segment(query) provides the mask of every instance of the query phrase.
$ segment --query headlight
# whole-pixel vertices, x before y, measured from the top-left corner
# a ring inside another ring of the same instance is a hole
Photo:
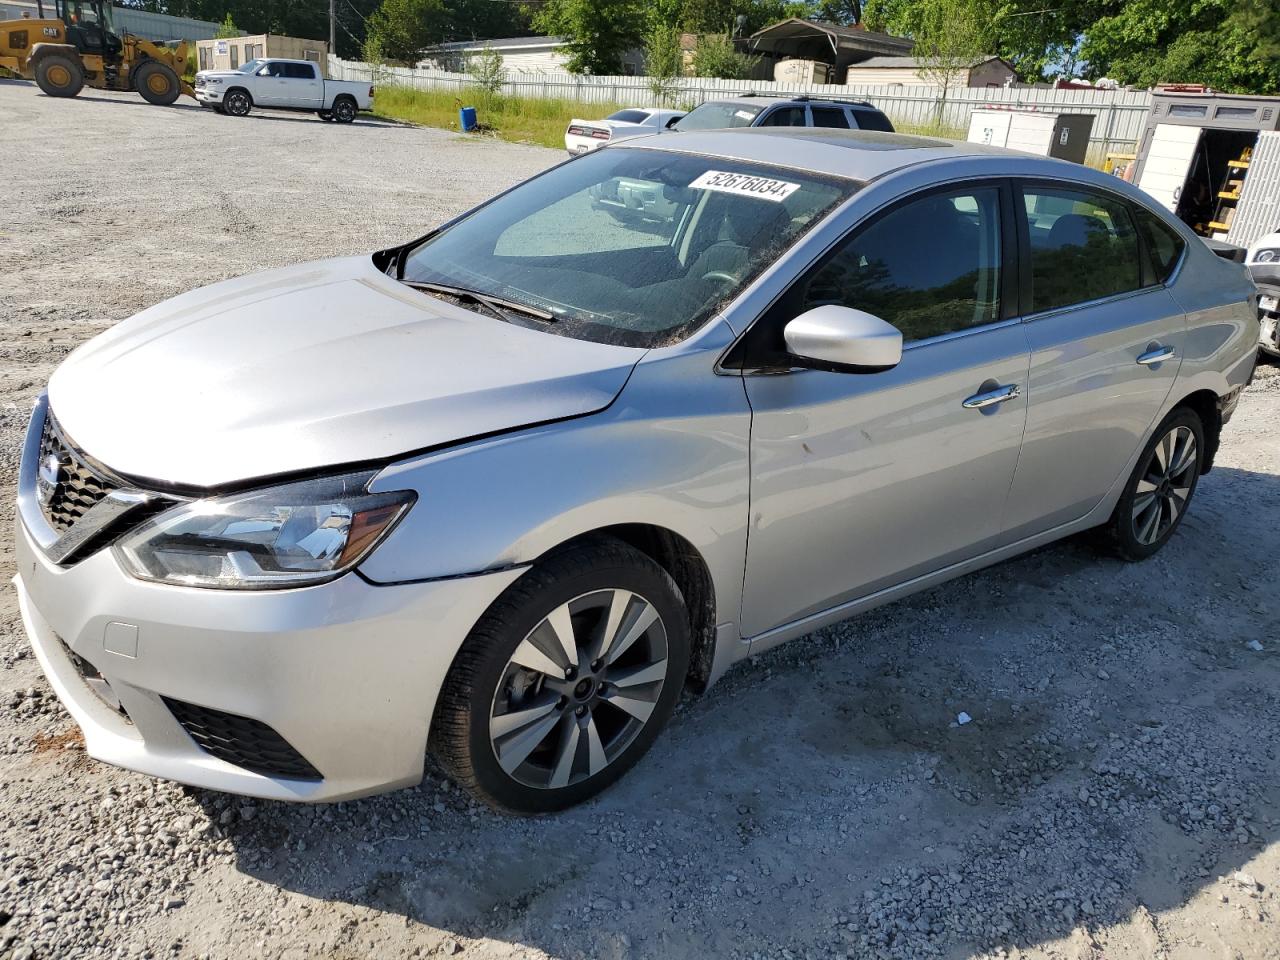
[[[417,497],[411,490],[372,494],[366,490],[376,471],[304,481],[250,492],[187,502],[157,515],[119,542],[113,549],[127,571],[141,579],[187,586],[232,589],[269,589],[302,586],[333,579],[352,568],[382,540]]]
[[[208,78],[206,81],[207,83],[216,85],[225,82],[220,78]]]

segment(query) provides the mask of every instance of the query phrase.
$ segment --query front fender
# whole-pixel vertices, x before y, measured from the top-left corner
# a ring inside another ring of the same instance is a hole
[[[748,516],[750,412],[741,378],[713,373],[714,351],[643,360],[617,400],[608,409],[592,415],[479,441],[394,464],[379,474],[372,490],[415,489],[418,501],[389,537],[359,569],[368,580],[385,583],[452,577],[530,563],[556,546],[582,534],[618,524],[649,524],[680,534],[700,552],[713,580],[720,622],[737,620],[744,570]]]

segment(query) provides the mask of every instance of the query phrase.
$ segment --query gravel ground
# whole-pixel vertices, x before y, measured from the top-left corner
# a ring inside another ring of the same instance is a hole
[[[165,957],[788,958],[867,957],[1280,958],[1280,603],[1275,584],[1280,521],[1280,375],[1266,367],[1245,397],[1186,522],[1168,549],[1142,566],[1098,558],[1084,542],[1069,541],[825,630],[737,668],[704,698],[688,698],[648,759],[600,801],[552,819],[506,820],[472,804],[432,770],[418,789],[323,808],[257,802],[161,783],[87,760],[74,724],[52,696],[24,640],[11,589],[0,602],[0,958]],[[407,237],[559,158],[559,153],[370,121],[339,128],[304,116],[258,113],[244,121],[92,91],[74,101],[49,101],[28,84],[0,81],[7,216],[0,218],[0,449],[7,502],[29,402],[72,346],[146,305],[223,277],[304,259],[367,250]],[[4,577],[13,566],[7,517],[0,542]]]

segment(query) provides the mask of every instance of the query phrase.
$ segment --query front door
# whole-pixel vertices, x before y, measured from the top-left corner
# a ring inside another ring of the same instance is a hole
[[[1031,306],[1025,325],[1031,352],[1026,435],[1006,514],[1008,538],[1019,539],[1083,517],[1093,509],[1121,477],[1157,417],[1177,375],[1186,338],[1184,313],[1163,285],[1181,258],[1183,239],[1148,212],[1108,192],[1025,183],[1019,205],[1029,243]]]
[[[751,443],[751,512],[742,624],[745,636],[755,635],[985,551],[1000,537],[1005,499],[1014,474],[1024,423],[1028,346],[1014,306],[1012,193],[1007,185],[989,182],[910,198],[861,226],[794,285],[747,334],[746,387],[753,415]],[[780,332],[787,321],[810,308],[832,302],[868,311],[900,328],[906,345],[899,366],[879,373],[842,373],[798,368],[785,355]]]

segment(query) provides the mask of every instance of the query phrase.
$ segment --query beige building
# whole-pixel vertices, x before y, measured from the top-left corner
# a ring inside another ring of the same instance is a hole
[[[224,39],[197,40],[197,59],[198,69],[233,70],[252,59],[270,57],[313,61],[320,66],[321,73],[327,75],[328,42],[279,35],[264,34]]]
[[[920,60],[911,56],[878,56],[850,65],[847,69],[845,84],[868,84],[892,86],[909,86],[934,85],[939,82],[937,76],[927,76],[922,73]],[[1016,81],[1016,74],[1012,67],[998,56],[978,57],[967,67],[952,72],[946,86],[952,87],[1001,88]]]

